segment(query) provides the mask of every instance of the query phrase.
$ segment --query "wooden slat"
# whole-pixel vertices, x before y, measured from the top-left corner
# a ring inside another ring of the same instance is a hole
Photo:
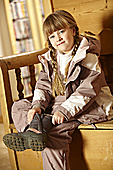
[[[9,77],[6,64],[3,60],[0,60],[0,90],[1,88],[0,92],[0,96],[1,110],[3,117],[3,121],[9,123],[9,122],[11,119],[11,115],[9,115],[11,107],[13,101],[12,96],[10,84]],[[6,124],[5,132],[9,133],[7,132],[9,132],[9,129]]]
[[[32,90],[32,94],[34,94],[35,87],[36,83],[35,73],[35,69],[34,65],[30,65],[29,67],[30,75],[30,83]]]
[[[17,52],[16,42],[15,44],[16,40],[15,35],[13,24],[13,23],[10,10],[10,5],[9,0],[4,0],[5,10],[6,14],[7,22],[9,33],[10,38],[11,42],[10,40],[13,54],[16,54]]]
[[[42,0],[44,11],[45,18],[51,13],[53,12],[53,7],[52,0]]]
[[[101,129],[106,130],[113,130],[113,120],[109,121],[96,124],[95,125],[97,128],[97,130]],[[90,129],[94,129],[92,125],[88,125],[82,124],[77,128],[81,130],[83,129],[90,130]]]
[[[12,124],[9,124],[9,128],[12,129],[16,129],[14,123],[10,123]]]
[[[20,170],[43,170],[43,168],[42,157],[41,152],[35,151],[35,152],[30,149],[28,150],[23,151],[25,152],[17,152],[18,161],[19,169]]]
[[[15,69],[21,67],[27,66],[39,63],[38,56],[39,55],[41,55],[48,51],[48,49],[46,48],[45,49],[29,52],[27,52],[23,53],[10,56],[2,57],[1,60],[4,60],[7,66],[8,70]]]
[[[38,29],[40,37],[40,39],[41,47],[44,48],[45,46],[45,39],[44,38],[42,24],[43,26],[43,20],[42,16],[43,18],[40,4],[40,0],[34,0],[35,9],[36,13],[36,17],[39,31]],[[31,9],[30,8],[30,10],[31,10]],[[35,34],[35,36],[36,36],[36,35]]]
[[[106,4],[104,0],[90,0],[92,1],[87,0],[83,1],[85,0],[78,0],[80,1],[74,0],[70,0],[72,1],[66,0],[65,0],[65,4],[63,0],[52,0],[53,2],[53,6],[54,10],[56,10],[60,8],[63,9],[63,8],[67,8],[68,10],[71,9],[76,10],[74,11],[84,13],[86,10],[86,12],[89,11],[94,11],[98,9],[102,9],[104,8]]]
[[[38,50],[42,48],[41,45],[40,37],[37,25],[36,20],[36,16],[35,15],[33,1],[32,0],[28,0],[26,1],[29,17],[30,23],[32,34],[34,46],[35,51],[36,50]]]
[[[23,91],[24,87],[21,80],[21,70],[22,69],[19,68],[15,69],[15,70],[17,82],[17,88],[19,99],[23,99],[24,98],[24,94]]]

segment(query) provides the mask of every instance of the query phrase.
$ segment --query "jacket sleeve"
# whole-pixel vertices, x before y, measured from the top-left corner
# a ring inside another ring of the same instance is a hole
[[[80,84],[74,93],[72,93],[68,99],[64,102],[62,103],[58,109],[58,110],[64,114],[67,119],[69,119],[76,116],[86,110],[93,102],[98,95],[101,89],[102,83],[102,77],[103,75],[101,71],[100,65],[98,60],[98,56],[96,54],[92,54],[91,53],[87,54],[85,59],[81,62],[82,67],[84,67],[86,72],[81,73],[84,74],[86,77],[82,80],[81,78],[81,82]]]
[[[33,100],[32,104],[32,108],[37,107],[39,107],[43,109],[44,110],[47,108],[49,103],[51,99],[51,93],[52,95],[51,87],[51,83],[48,78],[48,76],[46,72],[42,70],[39,75],[39,78],[38,79],[35,87]]]

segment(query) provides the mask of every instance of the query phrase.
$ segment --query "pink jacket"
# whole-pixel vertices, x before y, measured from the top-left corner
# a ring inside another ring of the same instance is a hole
[[[68,73],[67,82],[65,88],[65,95],[63,96],[57,96],[55,99],[52,95],[52,91],[51,87],[54,76],[50,55],[50,51],[49,51],[42,56],[39,56],[40,61],[43,65],[43,69],[40,73],[36,86],[33,99],[33,104],[32,102],[33,107],[39,107],[43,109],[46,113],[53,114],[57,110],[59,111],[65,116],[66,120],[75,119],[79,120],[83,123],[88,124],[96,123],[109,120],[113,118],[113,96],[112,96],[109,88],[106,83],[103,71],[102,70],[99,62],[100,46],[99,41],[93,38],[89,37],[85,38],[84,36],[76,53],[76,54],[71,62]],[[57,52],[56,50],[56,54],[57,56]]]

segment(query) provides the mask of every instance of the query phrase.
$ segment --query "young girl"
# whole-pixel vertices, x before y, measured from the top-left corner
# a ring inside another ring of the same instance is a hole
[[[75,20],[71,14],[64,10],[60,10],[51,14],[46,18],[44,22],[43,27],[44,34],[48,43],[49,51],[43,55],[38,57],[43,66],[43,70],[41,71],[35,88],[33,100],[32,104],[24,99],[14,103],[12,109],[12,116],[15,125],[19,133],[14,133],[5,135],[3,139],[6,146],[14,150],[20,151],[31,148],[33,150],[42,150],[43,163],[44,169],[67,170],[69,169],[69,163],[68,159],[69,153],[69,144],[71,141],[71,136],[74,131],[81,123],[88,124],[93,124],[104,121],[110,120],[113,116],[113,112],[112,108],[113,104],[113,98],[107,85],[98,59],[100,52],[100,46],[99,41],[95,39],[90,37],[84,37],[79,35],[79,30]]]

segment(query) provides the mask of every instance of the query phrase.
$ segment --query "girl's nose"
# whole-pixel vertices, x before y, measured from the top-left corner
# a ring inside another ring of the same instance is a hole
[[[57,41],[61,41],[62,38],[61,37],[57,32]]]

